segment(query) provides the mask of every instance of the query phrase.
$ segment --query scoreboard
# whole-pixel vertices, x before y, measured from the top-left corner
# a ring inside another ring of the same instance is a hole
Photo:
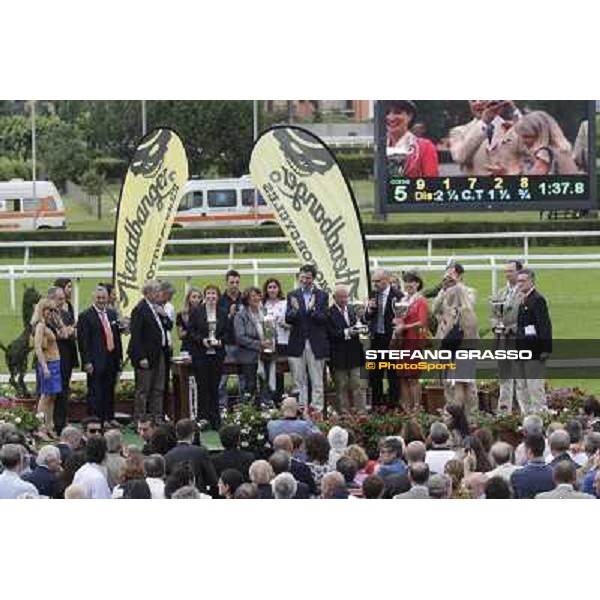
[[[594,101],[569,100],[543,101],[396,101],[384,100],[375,103],[376,181],[376,212],[493,211],[512,211],[593,210],[597,209],[596,186],[596,110]]]
[[[501,210],[510,209],[517,203],[541,202],[545,204],[557,198],[587,202],[590,195],[588,175],[566,175],[564,176],[453,177],[419,178],[389,178],[390,202],[400,205],[427,206],[471,206],[481,204],[497,207]]]

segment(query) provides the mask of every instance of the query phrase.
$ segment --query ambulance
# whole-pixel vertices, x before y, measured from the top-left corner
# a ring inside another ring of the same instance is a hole
[[[184,187],[183,195],[172,227],[187,228],[224,227],[249,227],[276,224],[276,219],[272,209],[267,206],[265,201],[255,188],[249,176],[245,176],[235,179],[189,180]]]
[[[48,229],[60,229],[66,227],[66,214],[62,200],[54,184],[49,181],[36,181],[34,187],[34,182],[16,179],[5,182],[0,182],[0,231],[26,231]]]

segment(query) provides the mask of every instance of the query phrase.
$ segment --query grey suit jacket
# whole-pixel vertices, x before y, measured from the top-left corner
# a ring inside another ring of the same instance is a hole
[[[235,338],[238,349],[237,359],[240,364],[250,364],[257,363],[259,359],[261,344],[260,338],[255,323],[245,307],[237,312],[234,318],[234,324]]]
[[[574,490],[572,486],[568,484],[562,484],[557,486],[554,490],[537,494],[534,499],[595,499],[594,496]]]
[[[393,499],[430,499],[428,489],[424,486],[414,486],[408,491],[404,493],[396,495]]]

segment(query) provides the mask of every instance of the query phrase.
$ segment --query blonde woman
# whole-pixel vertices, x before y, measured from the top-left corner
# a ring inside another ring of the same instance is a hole
[[[176,324],[179,337],[182,341],[181,348],[182,352],[186,351],[191,353],[191,344],[188,338],[188,328],[190,315],[194,309],[200,305],[203,300],[203,294],[200,289],[191,287],[185,296],[183,310],[176,314]]]
[[[445,290],[441,317],[439,319],[436,337],[440,342],[442,348],[450,350],[454,353],[459,349],[463,350],[476,348],[479,337],[477,320],[471,295],[466,287],[461,283],[457,283]],[[476,399],[469,391],[475,380],[476,365],[474,360],[463,360],[458,361],[456,371],[446,371],[444,384],[447,400],[452,400],[464,407],[467,413],[471,414],[477,410]]]
[[[525,173],[533,175],[574,174],[581,173],[573,159],[571,145],[564,135],[559,125],[553,117],[544,111],[533,111],[522,117],[515,125],[515,132],[529,151],[530,156],[529,165],[525,165]]]
[[[39,395],[37,411],[43,422],[41,432],[43,437],[57,439],[54,429],[53,413],[54,409],[54,396],[62,392],[62,383],[59,352],[57,338],[63,335],[64,327],[58,310],[54,301],[44,297],[36,306],[31,323],[33,328],[34,348],[38,363],[36,372]]]

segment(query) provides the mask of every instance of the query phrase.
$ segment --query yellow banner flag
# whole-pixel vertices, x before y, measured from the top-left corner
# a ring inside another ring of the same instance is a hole
[[[272,206],[280,226],[288,238],[297,255],[303,263],[313,264],[317,270],[317,283],[320,288],[331,293],[337,283],[347,285],[352,299],[364,300],[368,297],[369,285],[368,260],[360,218],[354,195],[333,154],[321,140],[306,130],[290,126],[280,126],[268,130],[256,141],[251,155],[250,170],[253,181],[268,204]]]
[[[131,312],[142,296],[141,289],[144,282],[155,278],[181,197],[183,188],[188,178],[188,163],[183,143],[175,132],[166,128],[154,129],[144,137],[135,152],[124,181],[119,202],[115,235],[114,264],[113,271],[118,304],[123,317],[129,317]]]

